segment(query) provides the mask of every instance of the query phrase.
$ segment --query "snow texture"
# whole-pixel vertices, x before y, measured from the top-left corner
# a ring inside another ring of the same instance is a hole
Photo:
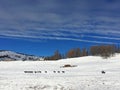
[[[42,57],[38,57],[36,56],[30,55],[19,53],[14,52],[10,51],[2,50],[0,52],[0,60],[3,61],[9,61],[13,60],[11,61],[19,60],[26,61],[27,60],[34,61],[39,60],[43,60],[43,58]]]
[[[0,90],[120,90],[120,54],[116,54],[115,56],[107,59],[103,59],[100,57],[96,57],[90,56],[78,58],[64,59],[56,61],[11,61],[1,61],[0,64]],[[62,67],[66,65],[67,65],[68,64],[76,67]],[[106,72],[103,75],[102,71]],[[31,74],[30,72],[31,70]]]

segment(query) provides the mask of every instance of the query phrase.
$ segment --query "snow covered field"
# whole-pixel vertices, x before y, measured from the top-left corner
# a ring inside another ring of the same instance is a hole
[[[91,56],[78,58],[68,59],[56,61],[10,61],[6,62],[2,61],[0,63],[0,90],[120,90],[120,54],[108,59],[103,59],[100,57],[95,57]],[[65,64],[69,64],[74,66],[76,67],[68,67],[64,68],[61,66],[67,65]],[[101,73],[101,71],[105,71],[107,73],[103,74]],[[31,72],[31,73],[29,72],[30,70]]]

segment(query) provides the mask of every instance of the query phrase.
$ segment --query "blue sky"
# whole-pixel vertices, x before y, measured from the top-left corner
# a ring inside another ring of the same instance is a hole
[[[0,49],[16,51],[16,52],[20,52],[42,56],[47,55],[51,55],[56,49],[60,50],[60,52],[64,53],[71,48],[78,47],[88,47],[92,45],[107,44],[119,44],[120,42],[120,0],[0,0]]]

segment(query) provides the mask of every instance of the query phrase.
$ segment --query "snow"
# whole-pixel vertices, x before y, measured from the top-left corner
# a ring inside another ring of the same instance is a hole
[[[3,61],[7,61],[5,60],[9,61],[13,60],[11,61],[22,60],[22,61],[25,60],[23,61],[28,60],[33,60],[34,61],[39,60],[43,60],[44,58],[31,55],[24,54],[20,53],[18,53],[11,51],[4,50],[2,51],[1,49],[0,54],[0,60]]]
[[[56,61],[1,61],[0,64],[0,90],[120,90],[120,54],[116,54],[115,56],[107,59],[104,59],[100,57],[90,56],[77,58],[65,59],[60,60]],[[61,67],[67,64],[74,65],[77,67]],[[33,71],[33,73],[25,73],[25,71]],[[105,71],[107,73],[103,74],[101,73],[101,71]],[[47,71],[47,73],[44,72]],[[56,71],[56,73],[53,72]],[[64,73],[62,72],[63,70],[64,72]],[[41,74],[40,72],[41,70]]]

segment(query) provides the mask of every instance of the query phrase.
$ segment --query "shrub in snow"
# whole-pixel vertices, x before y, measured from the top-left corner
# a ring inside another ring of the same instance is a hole
[[[103,74],[107,73],[105,71],[101,71],[102,75]]]
[[[62,67],[62,68],[71,67],[76,67],[76,65],[73,65],[67,64],[63,66]]]
[[[69,64],[67,64],[62,67],[73,67]]]

